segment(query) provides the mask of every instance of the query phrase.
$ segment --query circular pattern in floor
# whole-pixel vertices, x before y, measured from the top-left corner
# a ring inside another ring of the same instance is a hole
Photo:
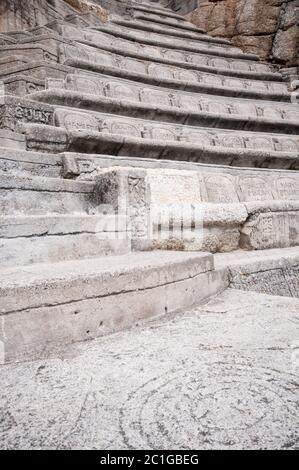
[[[162,376],[157,376],[132,392],[120,410],[120,424],[126,444],[129,448],[154,449],[166,449],[243,448],[260,448],[262,443],[262,448],[277,448],[277,442],[281,442],[281,448],[293,447],[296,437],[290,431],[289,421],[282,425],[281,414],[285,413],[287,420],[296,419],[296,396],[297,388],[293,376],[276,370],[249,367],[239,364],[217,362],[210,364],[203,368],[188,370],[187,366],[179,370],[173,370]]]

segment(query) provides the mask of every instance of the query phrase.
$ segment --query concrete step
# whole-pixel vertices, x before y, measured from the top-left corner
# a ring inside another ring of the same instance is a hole
[[[122,78],[165,87],[191,91],[248,98],[253,98],[283,101],[290,101],[291,96],[286,83],[282,82],[240,78],[202,72],[194,69],[185,69],[181,67],[164,64],[150,60],[141,60],[123,56],[82,44],[76,46],[68,45],[60,46],[59,60],[61,64],[84,70],[88,70],[97,73],[102,73]]]
[[[6,45],[13,44],[17,42],[17,40],[11,37],[6,34],[0,33],[0,45]]]
[[[216,254],[214,258],[216,268],[221,269],[227,268],[229,277],[230,286],[235,289],[264,293],[278,296],[299,297],[299,246],[295,247],[279,249],[269,249],[257,252],[253,251],[249,252],[240,250],[232,253]]]
[[[175,13],[172,10],[159,7],[158,7],[153,4],[140,4],[136,2],[132,2],[132,7],[134,11],[143,12],[143,13],[156,14],[161,15],[167,18],[173,18],[185,22],[186,20],[184,16]]]
[[[26,150],[19,150],[16,148],[6,148],[1,146],[0,159],[0,176],[8,175],[12,176],[25,177],[37,176],[42,177],[59,178],[62,173],[61,157],[51,153],[30,152]]]
[[[174,18],[168,18],[163,15],[158,14],[160,13],[155,13],[135,12],[134,18],[138,20],[145,21],[151,25],[161,25],[170,26],[172,29],[175,28],[179,31],[181,30],[187,32],[193,32],[201,34],[205,34],[204,30],[199,28],[185,20]]]
[[[37,216],[0,216],[0,258],[1,268],[19,266],[40,263],[54,263],[60,261],[112,255],[119,255],[127,253],[131,250],[130,234],[127,230],[126,219],[112,215],[96,215],[76,214],[52,215],[48,213],[47,215]]]
[[[62,128],[35,124],[22,126],[26,135],[27,149],[32,151],[61,152],[101,153],[112,155],[164,159],[248,167],[291,169],[295,170],[299,168],[298,161],[297,143],[288,136],[264,136],[251,133],[238,135],[236,131],[222,131],[221,135],[217,135],[217,146],[212,141],[212,134],[204,128],[198,129],[192,134],[185,134],[184,140],[178,141],[174,129],[168,130],[165,123],[163,129],[151,127],[156,137],[145,138],[136,136],[141,134],[130,124],[123,123],[119,120],[106,132],[101,132],[93,130],[88,131],[84,126],[90,121],[85,119],[80,122],[81,130],[76,130],[76,125],[71,124],[68,130]],[[286,149],[284,150],[275,150],[274,146]],[[234,132],[234,135],[229,135],[229,132]],[[293,148],[293,151],[287,149]]]
[[[66,39],[70,39],[83,44],[90,45],[112,52],[119,53],[124,53],[129,57],[151,60],[158,62],[176,65],[183,66],[187,69],[193,68],[197,70],[214,72],[216,68],[217,73],[227,75],[270,80],[282,81],[281,74],[273,70],[270,65],[250,61],[241,59],[221,58],[214,56],[207,50],[204,54],[194,53],[190,53],[181,49],[174,49],[157,46],[149,45],[123,38],[118,38],[111,30],[110,33],[99,31],[81,30],[80,32],[72,26],[58,24],[55,29]]]
[[[277,133],[254,132],[220,129],[193,126],[133,118],[105,113],[80,111],[76,109],[50,105],[27,100],[24,100],[24,105],[34,104],[39,114],[47,110],[50,115],[50,119],[47,126],[29,123],[22,126],[23,130],[27,136],[27,149],[42,150],[53,152],[66,151],[71,142],[79,144],[79,137],[83,142],[89,134],[89,140],[92,147],[96,142],[106,142],[110,149],[109,154],[120,154],[130,147],[135,154],[133,147],[137,145],[147,151],[152,147],[152,156],[156,158],[164,156],[167,148],[171,148],[174,156],[176,147],[182,156],[190,154],[192,150],[197,151],[199,156],[206,150],[206,155],[219,152],[225,157],[226,150],[230,149],[231,155],[237,156],[254,155],[261,158],[282,158],[287,157],[284,153],[288,154],[288,159],[297,159],[298,151],[298,137],[287,134]],[[29,141],[33,144],[36,137],[40,143],[44,139],[44,147],[28,147]],[[6,103],[11,105],[15,101],[7,97]],[[91,149],[86,145],[86,151],[91,153]],[[125,155],[131,155],[128,150]],[[231,158],[228,164],[233,164]],[[40,138],[37,133],[41,131]],[[222,164],[227,164],[225,159]],[[74,137],[73,141],[70,135]],[[53,127],[54,123],[57,128]],[[216,163],[212,161],[208,163]]]
[[[26,360],[47,355],[61,345],[94,338],[131,326],[144,319],[188,308],[224,290],[227,286],[226,270],[214,270],[212,255],[204,253],[172,253],[171,252],[134,253],[121,256],[98,258],[4,269],[0,270],[1,326],[2,340],[5,345],[5,362]]]
[[[214,176],[221,173],[237,179],[245,177],[258,178],[269,178],[268,183],[263,185],[267,188],[268,184],[276,188],[279,179],[282,184],[279,190],[279,183],[277,189],[278,193],[274,198],[279,200],[290,199],[297,199],[299,196],[295,185],[290,184],[293,179],[298,180],[299,173],[291,170],[259,168],[230,166],[222,164],[215,165],[195,162],[167,160],[168,159],[153,159],[145,157],[115,156],[99,154],[69,153],[68,152],[52,156],[59,160],[62,166],[61,174],[66,178],[76,178],[80,176],[83,180],[93,179],[93,174],[100,169],[115,167],[128,167],[133,168],[178,170],[184,172],[194,171],[203,176],[207,173],[211,172]],[[43,152],[35,154],[27,152],[32,155],[36,155],[34,162],[36,166],[44,164]],[[222,191],[222,200],[226,198],[226,191]],[[262,198],[264,198],[264,192],[262,191]],[[219,182],[215,187],[219,187]],[[292,192],[294,197],[290,197]]]
[[[0,129],[0,147],[17,149],[18,150],[26,150],[26,141],[23,134],[22,134],[8,130]]]
[[[149,86],[143,87],[136,82],[113,79],[100,75],[96,81],[85,75],[74,74],[66,77],[65,81],[54,80],[48,84],[51,89],[27,95],[28,99],[50,104],[54,106],[60,105],[78,109],[109,113],[158,121],[195,126],[252,131],[273,132],[271,133],[299,134],[299,107],[290,104],[265,101],[251,101],[244,99],[216,97],[207,95],[184,92],[173,93],[173,90]]]
[[[91,196],[94,190],[94,184],[89,182],[65,180],[56,178],[38,177],[22,177],[0,174],[0,210],[1,216],[23,215],[27,216],[31,216],[51,214],[61,215],[70,214],[81,214],[92,215],[97,214],[97,206],[92,200]]]
[[[137,30],[114,23],[113,26],[109,25],[101,25],[90,29],[92,30],[106,32],[116,35],[120,38],[137,41],[146,44],[173,49],[180,49],[191,52],[207,53],[224,57],[229,57],[237,59],[243,59],[253,61],[259,61],[259,57],[255,54],[245,53],[235,46],[220,44],[206,39],[210,38],[203,35],[200,40],[195,41],[190,39],[187,41],[182,38],[168,36],[160,33],[147,31]]]
[[[114,24],[125,27],[129,29],[135,29],[143,31],[147,31],[151,33],[156,33],[170,37],[187,39],[196,40],[220,45],[223,47],[228,47],[232,45],[228,40],[221,38],[214,37],[206,35],[203,30],[196,30],[199,32],[188,31],[190,30],[185,31],[181,28],[169,26],[165,23],[164,25],[154,22],[138,19],[127,20],[120,17],[110,17],[111,22]]]

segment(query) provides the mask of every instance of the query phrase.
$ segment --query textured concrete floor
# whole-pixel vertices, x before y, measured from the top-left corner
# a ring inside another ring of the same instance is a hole
[[[153,321],[145,325],[95,341],[76,345],[45,361],[0,367],[0,448],[21,448],[146,449],[277,448],[295,448],[298,443],[298,392],[297,375],[299,368],[299,300],[228,290],[202,307],[186,313]]]

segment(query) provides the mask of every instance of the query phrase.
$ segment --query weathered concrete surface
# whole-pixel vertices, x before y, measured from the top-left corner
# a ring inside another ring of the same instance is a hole
[[[124,255],[75,260],[63,262],[35,264],[4,269],[0,270],[0,343],[5,345],[3,362],[19,361],[46,357],[60,346],[87,339],[92,339],[127,328],[146,318],[151,318],[185,309],[190,308],[224,290],[228,285],[225,270],[214,271],[213,256],[208,253],[197,253],[191,254],[180,252],[161,252],[129,253]]]
[[[176,317],[167,317],[103,339],[76,345],[47,360],[17,365],[0,367],[0,449],[162,449],[295,449],[298,436],[298,421],[296,415],[298,356],[298,322],[299,300],[228,290],[201,307]]]
[[[247,251],[239,250],[232,253],[220,253],[215,255],[215,265],[218,269],[224,266],[228,268],[228,274],[230,286],[235,289],[240,289],[244,291],[253,291],[271,295],[276,295],[288,297],[299,297],[299,251],[298,246],[284,249],[265,249],[261,251]],[[264,236],[267,236],[266,229],[264,229]],[[280,230],[284,229],[281,224]]]

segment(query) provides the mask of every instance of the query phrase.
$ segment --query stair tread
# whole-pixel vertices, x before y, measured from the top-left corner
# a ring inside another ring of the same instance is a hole
[[[241,267],[246,265],[259,263],[261,264],[273,261],[274,262],[278,262],[282,260],[294,259],[299,261],[299,246],[294,247],[278,248],[274,248],[262,250],[253,251],[237,250],[233,252],[225,253],[218,253],[214,254],[215,267],[219,269],[219,268],[230,267]]]
[[[42,263],[25,266],[19,266],[12,268],[8,268],[0,269],[0,289],[7,289],[10,287],[25,287],[36,283],[38,284],[42,283],[46,280],[48,283],[58,281],[62,279],[79,279],[85,277],[90,277],[108,275],[112,277],[115,275],[119,276],[126,272],[132,272],[139,269],[145,270],[149,270],[153,268],[160,268],[190,261],[198,261],[198,272],[206,272],[206,261],[213,265],[213,255],[205,252],[188,253],[184,252],[160,251],[154,252],[132,252],[128,254],[114,256],[65,261],[52,263]],[[200,265],[202,262],[202,269]]]

